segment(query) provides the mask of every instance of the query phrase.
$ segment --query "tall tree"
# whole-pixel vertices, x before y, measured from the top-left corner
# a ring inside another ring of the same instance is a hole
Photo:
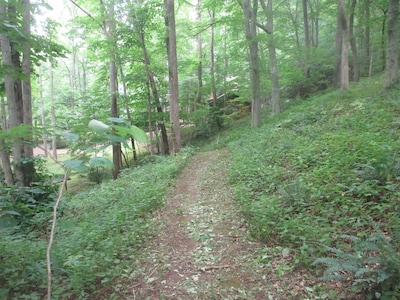
[[[351,9],[349,21],[349,32],[350,44],[352,52],[352,60],[353,80],[356,82],[358,82],[360,78],[360,68],[359,64],[357,46],[356,42],[356,38],[354,34],[354,23],[356,6],[357,0],[352,0],[351,7]]]
[[[14,181],[10,157],[9,148],[4,140],[0,139],[0,156],[1,166],[5,179],[5,184],[9,186],[13,185]],[[7,122],[7,118],[5,100],[3,95],[3,91],[0,91],[0,95],[1,123],[1,130],[6,130],[8,127]],[[0,185],[2,184],[1,182]]]
[[[110,102],[111,112],[110,116],[113,118],[119,118],[118,99],[118,93],[117,70],[117,57],[116,50],[117,52],[116,35],[115,11],[114,4],[112,1],[106,6],[103,0],[99,0],[100,4],[102,19],[102,28],[105,36],[107,40],[109,56],[109,86]],[[113,178],[117,180],[122,165],[121,144],[118,142],[114,142],[112,146],[113,156],[113,162],[114,166],[113,173]]]
[[[398,58],[399,53],[398,46],[399,41],[398,32],[399,5],[399,0],[389,0],[389,4],[388,15],[389,19],[388,21],[387,46],[386,67],[386,71],[385,88],[390,88],[398,83],[398,69],[399,65]]]
[[[32,126],[32,103],[31,80],[31,48],[30,44],[28,40],[31,35],[31,7],[30,0],[23,0],[23,6],[22,4],[23,14],[23,31],[25,35],[28,39],[26,39],[23,44],[22,72],[24,74],[22,82],[23,110],[23,123]],[[33,160],[24,164],[24,172],[27,182],[31,182],[33,174],[34,169]],[[33,152],[32,139],[24,145],[24,154],[25,158],[29,158],[33,157]]]
[[[9,32],[0,31],[0,36],[2,56],[2,61],[4,66],[7,71],[4,77],[6,96],[8,105],[9,127],[10,129],[18,126],[23,123],[23,101],[22,97],[21,70],[20,52],[18,50],[18,46],[14,37],[13,42],[8,35]],[[23,187],[26,185],[24,173],[21,162],[24,156],[24,148],[22,143],[16,139],[12,139],[12,152],[14,164],[14,169],[15,177],[19,186]],[[6,3],[2,2],[0,5],[0,15],[2,20],[6,20],[13,26],[17,27],[17,16],[18,14],[15,6],[11,3]]]
[[[258,0],[242,0],[242,7],[244,15],[245,29],[245,34],[249,49],[250,78],[251,89],[252,99],[251,116],[252,116],[251,122],[251,126],[254,127],[261,125],[261,117],[260,76],[260,70],[258,49],[257,32],[257,18]]]
[[[176,34],[175,13],[174,0],[164,0],[165,18],[165,22],[167,29],[167,35],[166,42],[168,58],[169,78],[169,87],[170,109],[170,119],[172,130],[173,149],[175,153],[179,152],[181,147],[181,134],[180,129],[179,106],[179,99],[178,76],[178,64],[176,42]]]
[[[278,65],[274,37],[274,30],[273,13],[272,6],[273,2],[272,0],[268,0],[267,5],[266,5],[264,0],[260,0],[261,5],[267,17],[267,27],[262,29],[268,34],[269,34],[268,45],[269,58],[271,79],[272,83],[272,97],[271,95],[272,113],[274,115],[279,114],[281,109],[280,106],[280,95],[279,74]]]
[[[304,34],[304,38],[306,50],[306,58],[304,64],[304,71],[305,77],[309,77],[309,65],[308,67],[310,51],[309,53],[310,47],[310,34],[308,17],[307,0],[302,0],[303,16]]]
[[[202,97],[203,79],[203,55],[202,51],[203,47],[202,38],[202,32],[201,30],[198,34],[197,39],[197,55],[198,59],[197,74],[197,88],[198,88],[194,102],[194,110],[198,110],[197,109]],[[198,0],[197,7],[196,6],[197,12],[197,21],[199,24],[202,22],[202,18],[201,9],[202,1]]]
[[[136,11],[132,10],[131,13],[133,19],[134,29],[136,33],[137,39],[141,48],[143,56],[143,62],[145,66],[146,74],[146,78],[147,84],[150,88],[154,103],[155,103],[157,112],[159,113],[162,119],[158,122],[159,128],[160,126],[162,145],[161,150],[164,155],[168,155],[170,153],[167,130],[165,125],[165,121],[163,117],[163,110],[160,99],[159,92],[157,87],[155,75],[151,69],[151,63],[150,56],[147,49],[145,35],[145,26],[146,20],[142,11],[142,15],[138,16]],[[142,1],[138,1],[138,8],[143,9],[141,2]],[[151,103],[149,104],[149,119],[151,115]],[[151,124],[149,129],[152,134],[153,131]]]
[[[335,58],[334,79],[333,83],[335,87],[340,88],[346,90],[349,86],[349,82],[348,53],[349,33],[348,22],[346,14],[346,8],[344,0],[339,0],[338,3],[337,26],[336,30],[335,51]]]

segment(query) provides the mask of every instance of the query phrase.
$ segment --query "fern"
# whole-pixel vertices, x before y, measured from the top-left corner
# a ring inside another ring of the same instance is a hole
[[[352,243],[352,248],[347,251],[331,247],[326,247],[327,251],[333,254],[333,257],[327,257],[319,258],[314,261],[314,265],[319,264],[327,266],[320,280],[341,280],[347,278],[353,278],[353,285],[363,290],[365,294],[372,298],[374,297],[385,300],[390,299],[400,299],[400,253],[398,252],[400,247],[400,222],[397,218],[390,231],[390,236],[386,236],[380,229],[377,223],[373,222],[372,223],[376,233],[366,238],[361,238],[344,234],[340,237]]]

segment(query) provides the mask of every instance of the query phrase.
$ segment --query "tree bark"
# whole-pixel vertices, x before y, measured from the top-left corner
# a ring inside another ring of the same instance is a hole
[[[349,29],[346,15],[346,11],[345,4],[344,0],[340,0],[339,7],[340,21],[342,33],[342,41],[341,64],[341,71],[340,88],[343,90],[347,90],[349,87],[349,70],[348,55],[349,33]]]
[[[349,35],[349,27],[346,15],[346,9],[344,0],[339,0],[338,4],[337,27],[335,53],[336,58],[335,62],[334,73],[334,79],[333,83],[334,87],[346,90],[349,88],[349,74],[348,57]]]
[[[23,45],[22,71],[24,75],[24,79],[22,81],[22,88],[23,110],[23,123],[32,127],[33,124],[32,119],[32,107],[31,84],[31,47],[28,41],[25,41]],[[23,31],[27,36],[31,36],[31,15],[30,8],[31,10],[30,0],[23,0]],[[35,168],[33,160],[29,160],[23,164],[24,181],[25,185],[29,185],[34,179]],[[33,145],[34,141],[32,136],[27,138],[24,147],[24,158],[33,158]]]
[[[385,71],[386,63],[386,58],[387,44],[385,48],[385,42],[387,38],[385,33],[388,10],[389,9],[386,9],[382,10],[384,16],[383,19],[381,27],[381,49],[380,47],[381,54],[381,67],[382,71]]]
[[[350,44],[352,52],[353,62],[352,60],[353,72],[353,81],[358,82],[360,78],[360,68],[359,64],[357,48],[356,41],[354,34],[354,24],[355,12],[357,0],[353,0],[351,6],[351,10],[349,22],[349,30]]]
[[[20,64],[20,53],[15,49],[15,45],[11,42],[6,34],[2,33],[0,36],[0,41],[3,65],[9,67],[10,71],[5,74],[4,79],[8,107],[9,123],[9,128],[13,128],[18,126],[23,123],[22,104],[23,106],[22,95],[22,90],[20,76],[21,65]],[[20,187],[24,187],[25,183],[23,169],[20,162],[23,157],[23,146],[18,140],[12,140],[12,152],[14,164],[14,172],[17,183]],[[0,4],[0,14],[3,20],[8,20],[11,24],[15,23],[16,9],[11,5],[7,7],[3,4]],[[9,18],[9,14],[14,16]]]
[[[386,71],[385,88],[390,88],[398,83],[398,69],[399,65],[398,58],[399,53],[398,46],[399,41],[398,32],[399,3],[399,0],[390,0],[389,3],[388,18],[389,16],[388,25],[387,48],[386,67]]]
[[[116,51],[117,47],[115,39],[115,34],[116,28],[114,10],[114,3],[110,3],[109,10],[105,5],[103,0],[99,0],[101,9],[102,19],[102,28],[105,36],[109,43],[109,79],[110,107],[111,111],[110,116],[114,118],[119,118],[118,97],[117,68],[116,60],[117,58]],[[113,178],[117,179],[122,166],[121,143],[113,143],[112,147],[114,168],[113,171]]]
[[[132,120],[130,110],[128,103],[128,96],[127,92],[126,81],[122,66],[119,66],[119,69],[122,82],[123,92],[123,96],[125,108],[126,115],[128,120],[132,123]],[[137,153],[135,145],[135,142],[133,138],[134,137],[130,137],[131,145],[132,147],[133,161],[136,161],[137,159]]]
[[[308,17],[307,4],[307,0],[302,0],[303,16],[304,34],[306,53],[306,60],[304,63],[304,73],[305,77],[309,77],[309,65],[308,67],[309,59],[310,42],[309,25]]]
[[[272,8],[273,0],[268,0],[267,5],[266,5],[264,0],[260,0],[261,5],[267,17],[267,29],[266,33],[270,35],[268,42],[268,47],[270,67],[270,74],[272,85],[272,93],[271,97],[272,111],[272,115],[276,115],[280,113],[281,109],[280,104],[280,94],[279,73],[278,64],[276,55],[276,51],[274,37],[274,33],[273,10]]]
[[[10,157],[10,150],[7,146],[3,139],[0,139],[0,158],[2,170],[5,178],[5,181],[6,185],[10,186],[14,185],[14,181]],[[1,111],[1,130],[5,130],[8,128],[6,116],[5,99],[1,95],[0,99],[1,103],[0,105]],[[0,185],[4,184],[1,181]]]
[[[170,110],[170,120],[172,129],[172,133],[173,147],[174,153],[179,153],[181,146],[181,138],[179,118],[179,100],[178,77],[176,40],[175,17],[174,4],[174,0],[164,0],[165,16],[165,21],[167,29],[167,37],[166,41],[168,58],[169,76]]]
[[[242,0],[242,7],[244,14],[245,30],[245,34],[249,49],[250,77],[251,91],[252,95],[252,99],[251,116],[252,114],[251,125],[253,127],[258,127],[261,123],[261,110],[260,87],[260,71],[258,51],[257,30],[257,16],[258,0]]]
[[[203,67],[203,63],[202,58],[203,60],[202,45],[202,32],[199,32],[197,38],[197,54],[198,58],[197,75],[197,93],[194,102],[194,110],[198,110],[198,104],[200,103],[202,96],[203,81],[202,79]],[[202,20],[201,9],[201,0],[198,0],[197,9],[197,22],[200,24]]]
[[[343,32],[341,28],[340,15],[340,5],[338,5],[337,21],[336,26],[335,50],[334,54],[335,58],[334,70],[333,79],[333,87],[338,88],[340,87],[341,77],[341,64],[342,46]]]
[[[54,87],[54,71],[52,66],[51,65],[50,74],[50,87],[51,107],[51,124],[54,130],[56,128],[57,122],[55,111],[55,106]],[[57,140],[55,135],[53,133],[52,140],[52,155],[54,159],[57,159]]]
[[[38,81],[40,89],[39,96],[40,100],[41,124],[42,128],[46,128],[45,113],[45,107],[43,93],[43,89],[42,76],[39,76]],[[43,143],[44,153],[47,158],[48,155],[48,138],[47,133],[43,133]]]
[[[151,72],[150,67],[150,59],[148,54],[144,36],[143,28],[140,28],[137,36],[142,48],[143,55],[146,72],[146,78],[149,84],[153,97],[156,106],[157,111],[161,116],[163,112],[157,87],[153,72]],[[165,124],[164,117],[162,121],[158,122],[160,128],[162,141],[162,153],[165,155],[169,155],[170,151],[169,147],[168,136]]]

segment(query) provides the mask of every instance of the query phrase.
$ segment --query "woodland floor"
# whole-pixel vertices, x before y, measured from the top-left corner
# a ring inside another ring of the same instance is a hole
[[[245,221],[233,199],[233,194],[227,183],[227,174],[230,155],[227,148],[214,151],[197,153],[191,160],[180,175],[176,184],[167,195],[166,204],[154,218],[159,227],[158,233],[144,251],[146,256],[141,263],[140,276],[131,283],[131,299],[333,299],[329,297],[317,297],[314,293],[320,284],[313,274],[293,267],[293,257],[288,249],[275,248],[271,249],[264,244],[251,239]],[[327,291],[338,290],[335,299],[347,299],[341,286],[335,282]]]

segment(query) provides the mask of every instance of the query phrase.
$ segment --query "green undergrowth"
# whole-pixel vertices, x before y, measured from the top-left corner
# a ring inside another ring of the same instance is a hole
[[[373,232],[372,220],[376,222],[383,228],[388,228],[399,212],[400,202],[399,182],[400,176],[400,90],[394,90],[385,92],[381,90],[381,80],[366,80],[352,86],[348,92],[332,91],[307,99],[275,117],[265,118],[263,125],[256,129],[240,130],[240,138],[231,139],[232,135],[238,137],[237,132],[228,133],[225,139],[232,152],[232,164],[229,177],[237,199],[248,219],[253,235],[273,246],[279,245],[294,248],[297,254],[296,263],[301,267],[310,267],[316,257],[325,254],[326,246],[340,246],[338,236],[344,234],[365,237]]]
[[[179,156],[159,157],[143,160],[138,167],[123,171],[118,180],[106,182],[63,199],[59,214],[52,255],[53,287],[53,299],[100,299],[103,292],[113,298],[123,298],[129,287],[119,284],[123,278],[130,278],[136,276],[135,263],[142,244],[152,235],[151,218],[152,213],[161,207],[167,187],[171,185],[191,154],[191,149],[183,149]],[[42,299],[46,292],[47,282],[45,255],[49,230],[25,232],[16,227],[0,233],[0,299]],[[50,225],[51,215],[40,215],[41,221]]]

